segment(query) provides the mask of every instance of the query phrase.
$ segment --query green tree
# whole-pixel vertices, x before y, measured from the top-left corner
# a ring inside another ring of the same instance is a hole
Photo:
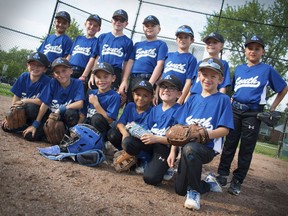
[[[262,61],[265,63],[269,64],[275,68],[286,81],[288,78],[287,73],[288,53],[287,55],[288,47],[288,13],[287,0],[276,0],[268,7],[260,4],[257,0],[249,2],[242,6],[234,7],[228,5],[222,12],[220,20],[219,17],[219,13],[215,12],[213,16],[207,17],[207,25],[201,35],[203,37],[213,31],[217,31],[222,34],[225,39],[225,47],[230,51],[224,50],[224,51],[229,53],[228,61],[231,66],[231,70],[233,74],[235,66],[245,62],[244,47],[244,43],[247,38],[253,35],[258,35],[264,39],[266,45],[265,52]],[[274,95],[269,91],[268,98]]]

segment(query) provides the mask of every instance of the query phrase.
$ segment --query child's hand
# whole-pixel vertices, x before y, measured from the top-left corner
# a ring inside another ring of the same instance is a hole
[[[24,138],[28,133],[31,133],[32,135],[32,137],[34,137],[37,129],[35,128],[36,127],[30,126],[24,130],[22,134],[23,134]]]
[[[158,96],[154,95],[153,100],[153,105],[156,106],[158,105]]]
[[[172,168],[173,166],[174,168],[174,162],[176,158],[176,156],[174,152],[170,152],[170,153],[167,159],[168,166]]]
[[[128,89],[128,86],[126,82],[122,82],[120,85],[118,90],[119,94],[126,94]]]
[[[146,133],[148,134],[143,134],[141,137],[141,141],[145,144],[152,144],[157,142],[157,137],[155,135],[151,134]]]
[[[92,94],[90,94],[89,97],[89,103],[93,104],[95,107],[95,103],[96,104],[100,103],[98,101],[98,97],[96,95]]]
[[[92,89],[92,86],[95,85],[94,79],[94,75],[92,73],[88,82],[88,85],[89,89]]]

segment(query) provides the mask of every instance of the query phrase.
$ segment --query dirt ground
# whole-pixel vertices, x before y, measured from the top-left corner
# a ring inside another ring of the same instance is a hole
[[[240,196],[234,196],[227,193],[227,188],[221,193],[208,193],[201,196],[201,209],[197,211],[191,211],[182,207],[186,197],[178,196],[174,191],[174,180],[165,181],[158,187],[147,185],[143,182],[142,176],[137,174],[133,171],[123,174],[116,173],[111,165],[109,154],[107,161],[97,167],[85,167],[71,161],[52,161],[40,156],[36,147],[49,147],[47,143],[38,142],[34,143],[26,141],[19,136],[4,132],[0,130],[1,139],[0,150],[0,215],[28,215],[116,215],[218,215],[288,215],[288,163],[277,159],[255,154],[247,177],[242,186],[242,190]],[[9,106],[11,98],[0,96],[0,119],[2,119]],[[216,172],[219,160],[219,156],[211,163],[204,166],[203,171],[204,175],[211,171]]]

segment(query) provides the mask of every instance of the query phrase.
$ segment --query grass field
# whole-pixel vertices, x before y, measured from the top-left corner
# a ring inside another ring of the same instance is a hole
[[[0,83],[0,95],[7,96],[12,96],[14,95],[10,92],[11,86],[8,84],[4,83]]]

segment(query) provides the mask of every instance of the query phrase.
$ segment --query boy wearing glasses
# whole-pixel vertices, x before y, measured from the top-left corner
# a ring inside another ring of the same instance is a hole
[[[169,167],[167,161],[168,156],[170,151],[170,147],[165,136],[166,132],[174,122],[172,117],[175,112],[181,105],[177,103],[177,99],[181,96],[182,90],[182,84],[179,79],[172,75],[168,75],[156,83],[159,87],[159,95],[162,101],[162,103],[152,108],[150,112],[147,117],[146,124],[142,124],[143,127],[150,130],[152,133],[143,134],[140,139],[132,137],[133,138],[125,139],[123,140],[122,145],[127,154],[122,157],[132,157],[138,155],[142,151],[153,152],[152,159],[148,163],[144,170],[143,177],[145,183],[153,185],[157,185],[161,183],[165,174],[166,174]]]
[[[97,51],[98,55],[94,64],[94,68],[98,66],[96,64],[105,62],[109,64],[113,67],[114,72],[116,76],[116,80],[112,84],[111,89],[116,90],[119,88],[121,82],[122,76],[122,71],[124,71],[127,62],[133,50],[133,41],[129,38],[123,33],[124,28],[128,25],[128,15],[126,11],[122,9],[119,9],[114,12],[111,20],[112,24],[112,31],[108,33],[101,34],[98,38],[98,42]],[[89,88],[96,88],[94,81],[94,76],[92,73],[89,82]]]

